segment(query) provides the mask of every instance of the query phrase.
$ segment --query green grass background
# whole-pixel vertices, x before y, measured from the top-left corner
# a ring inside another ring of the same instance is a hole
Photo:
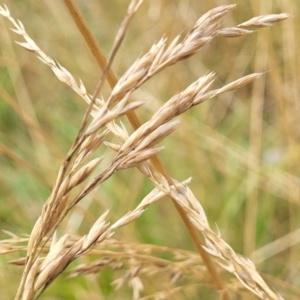
[[[235,39],[216,39],[195,56],[164,71],[153,78],[134,94],[135,99],[149,99],[148,103],[136,112],[144,123],[166,101],[208,71],[214,71],[218,78],[213,86],[218,87],[249,73],[270,71],[253,84],[218,97],[196,107],[181,117],[182,123],[179,129],[163,142],[167,148],[159,155],[169,175],[181,181],[192,176],[191,188],[205,210],[212,228],[219,229],[224,239],[239,253],[250,256],[254,247],[258,249],[291,233],[290,238],[284,242],[285,249],[257,263],[259,272],[268,274],[267,281],[289,299],[298,299],[300,295],[300,259],[299,234],[294,234],[300,226],[299,214],[300,138],[299,113],[299,55],[300,5],[297,0],[238,0],[236,9],[224,19],[223,26],[233,26],[260,14],[285,12],[293,14],[290,19],[269,29],[263,29],[248,36]],[[67,87],[59,82],[47,67],[32,54],[13,42],[22,40],[8,29],[9,23],[0,17],[0,144],[0,228],[21,235],[30,232],[50,192],[59,167],[79,128],[86,106],[84,102]],[[91,94],[102,74],[61,1],[25,1],[7,0],[6,4],[15,18],[23,22],[29,34],[45,53],[56,59],[77,78],[81,78]],[[139,55],[146,53],[153,43],[165,36],[171,39],[180,33],[185,34],[202,14],[217,5],[230,3],[226,1],[151,0],[143,4],[132,21],[125,40],[113,65],[114,72],[120,77]],[[153,187],[137,170],[126,170],[117,173],[100,187],[76,212],[82,215],[82,221],[77,224],[65,222],[59,233],[85,234],[96,219],[105,209],[111,208],[110,221],[115,221],[129,210],[134,208]],[[115,237],[124,241],[146,243],[196,251],[170,199],[151,206],[135,223],[116,231]],[[132,299],[130,289],[124,288],[116,292],[109,283],[122,274],[108,269],[97,275],[66,280],[62,275],[45,294],[42,299]],[[111,1],[77,1],[98,42],[107,56],[126,10],[128,1]],[[21,271],[20,267],[7,265],[7,261],[26,255],[19,252],[0,256],[0,287],[3,299],[11,299],[15,293]],[[200,285],[177,293],[174,299],[203,299],[216,299],[214,288]],[[145,278],[149,293],[160,290],[159,282]],[[20,115],[29,117],[38,130],[25,124]],[[251,245],[246,237],[252,231],[256,234]],[[199,283],[194,277],[181,283]],[[110,90],[107,84],[102,95],[107,96]],[[128,121],[121,119],[131,132]],[[105,148],[100,148],[99,155],[105,154]],[[1,232],[1,239],[9,238]],[[18,107],[12,110],[11,103]]]

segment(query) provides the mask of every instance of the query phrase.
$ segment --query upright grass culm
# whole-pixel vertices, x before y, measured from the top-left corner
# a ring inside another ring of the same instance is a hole
[[[116,271],[120,269],[124,271],[124,275],[113,282],[118,289],[128,282],[133,290],[133,299],[149,299],[172,298],[174,294],[195,286],[202,297],[210,297],[203,285],[207,285],[211,291],[217,290],[220,299],[231,299],[237,294],[264,299],[283,299],[273,286],[266,283],[251,260],[239,254],[217,233],[210,227],[205,210],[188,184],[190,179],[180,181],[169,176],[157,156],[165,147],[157,145],[179,127],[180,123],[178,117],[193,107],[219,95],[236,90],[265,75],[262,70],[237,78],[219,88],[212,88],[217,76],[213,72],[208,72],[184,89],[173,96],[156,110],[149,119],[142,124],[139,120],[135,111],[146,104],[146,101],[134,98],[132,94],[150,79],[167,68],[194,55],[204,47],[208,47],[218,38],[232,38],[247,35],[260,28],[269,27],[275,23],[286,19],[290,16],[285,13],[258,16],[232,27],[222,27],[222,19],[235,8],[234,4],[219,6],[210,10],[197,20],[194,26],[183,37],[177,36],[169,42],[165,36],[153,44],[148,52],[136,59],[124,74],[117,80],[111,68],[127,31],[130,35],[129,24],[143,0],[132,0],[129,4],[126,15],[117,33],[107,61],[74,1],[66,0],[65,4],[103,72],[94,92],[91,96],[83,80],[77,81],[72,73],[60,63],[48,56],[28,34],[23,24],[12,17],[7,6],[0,6],[0,14],[9,20],[13,27],[14,32],[24,39],[19,45],[32,52],[46,65],[51,69],[57,79],[69,87],[88,104],[77,134],[59,169],[48,199],[43,205],[39,216],[28,238],[23,239],[13,234],[12,239],[2,241],[3,253],[15,252],[18,248],[17,243],[27,243],[20,251],[26,250],[27,256],[10,262],[25,267],[14,299],[35,299],[42,295],[71,263],[97,256],[92,262],[87,262],[73,268],[68,276],[73,278],[83,274],[98,273],[105,267],[109,267]],[[145,195],[136,207],[122,212],[122,216],[111,222],[111,208],[100,210],[96,220],[82,235],[72,235],[66,227],[65,223],[87,196],[95,197],[94,190],[105,183],[121,171],[133,168],[138,169],[140,173],[150,180],[154,188]],[[139,220],[148,207],[167,198],[171,199],[184,223],[200,255],[175,248],[161,248],[143,243],[133,243],[111,239],[113,234],[120,228]],[[172,274],[171,280],[164,279],[166,284],[159,283],[159,291],[144,292],[144,278],[160,272],[166,266],[165,274]],[[154,251],[171,253],[172,259],[168,260],[155,256]],[[222,269],[232,273],[236,279],[232,281],[221,277]],[[108,96],[101,95],[106,79],[112,88]],[[125,114],[128,118],[134,130],[128,129],[120,119]],[[101,149],[111,150],[110,158],[98,153]],[[182,277],[190,279],[176,287],[175,283]],[[203,235],[203,240],[199,238],[198,231]]]

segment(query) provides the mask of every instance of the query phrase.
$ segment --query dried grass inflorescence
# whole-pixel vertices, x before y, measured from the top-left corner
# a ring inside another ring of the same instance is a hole
[[[26,260],[14,261],[15,264],[26,264],[17,294],[16,299],[33,299],[38,293],[42,293],[65,269],[74,260],[95,251],[102,244],[108,243],[116,230],[134,221],[141,216],[148,206],[169,196],[174,200],[196,229],[202,233],[205,241],[204,249],[221,267],[235,275],[243,287],[262,299],[280,299],[279,295],[266,284],[250,260],[237,254],[220,236],[211,229],[204,210],[199,201],[188,186],[189,180],[180,182],[161,173],[147,161],[158,154],[163,148],[156,145],[173,132],[180,125],[177,117],[193,107],[220,94],[235,90],[251,82],[263,74],[257,73],[247,75],[217,89],[211,89],[215,78],[214,73],[209,73],[201,77],[183,91],[173,96],[146,122],[130,135],[123,124],[118,125],[116,119],[142,106],[144,101],[129,102],[130,95],[149,79],[166,68],[195,54],[216,37],[237,37],[252,33],[251,29],[271,26],[275,22],[282,21],[290,16],[286,14],[260,16],[231,28],[221,28],[221,19],[233,9],[236,5],[224,5],[213,9],[202,16],[184,38],[178,36],[167,45],[167,39],[162,37],[145,55],[137,59],[119,80],[107,99],[97,97],[97,92],[91,97],[82,81],[77,82],[71,72],[44,53],[29,35],[20,21],[15,21],[6,6],[0,8],[0,14],[5,17],[12,23],[14,32],[24,38],[25,42],[17,42],[20,46],[36,54],[39,59],[51,69],[58,80],[66,84],[85,101],[90,105],[88,112],[94,117],[89,123],[85,120],[59,171],[51,193],[44,205],[28,240]],[[66,234],[57,240],[55,233],[63,220],[82,199],[118,171],[126,168],[138,168],[140,172],[152,181],[154,188],[133,211],[124,212],[123,217],[111,225],[109,221],[109,210],[102,213],[86,235],[75,239]],[[197,278],[203,279],[199,271],[205,272],[203,265],[200,270],[196,266],[158,261],[154,259],[151,267],[140,261],[151,261],[150,257],[140,257],[132,250],[127,260],[120,261],[107,253],[105,257],[77,267],[72,271],[70,276],[100,272],[105,265],[109,265],[114,269],[122,268],[124,264],[128,264],[128,272],[115,283],[119,286],[130,280],[134,293],[134,299],[139,299],[143,286],[139,276],[148,272],[155,272],[153,265],[167,263],[176,270],[173,282],[184,273],[182,266],[187,267],[190,273],[197,273]],[[116,38],[109,62],[99,86],[100,91],[110,66],[127,29],[128,24],[142,1],[131,1],[127,14]],[[100,147],[108,147],[115,151],[115,157],[99,171],[103,157],[91,158]],[[2,253],[14,251],[14,247],[2,242]],[[110,132],[120,140],[118,144],[106,141]],[[78,194],[70,193],[80,185],[81,189]],[[48,253],[44,256],[42,250],[48,249]],[[91,174],[98,169],[96,177]],[[89,177],[89,184],[85,183]],[[52,244],[48,246],[51,238]],[[105,254],[100,251],[99,255]]]

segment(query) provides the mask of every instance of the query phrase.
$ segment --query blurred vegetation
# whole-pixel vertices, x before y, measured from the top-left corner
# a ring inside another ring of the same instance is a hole
[[[166,70],[152,79],[133,95],[150,101],[136,112],[144,123],[170,97],[207,72],[214,71],[219,76],[214,86],[218,87],[251,72],[266,72],[264,76],[251,85],[236,92],[228,93],[194,108],[181,117],[182,123],[179,129],[164,142],[166,149],[159,155],[169,175],[181,181],[192,176],[191,188],[203,206],[213,228],[220,231],[223,237],[237,252],[254,259],[260,272],[268,274],[266,280],[288,299],[299,299],[300,273],[299,219],[300,133],[299,119],[300,107],[299,101],[300,43],[300,6],[297,0],[238,0],[236,9],[225,18],[224,26],[232,26],[261,14],[287,12],[294,16],[283,23],[238,39],[216,39],[197,55]],[[0,154],[0,228],[21,235],[30,232],[48,196],[60,165],[80,125],[86,105],[81,99],[56,79],[49,69],[34,56],[14,43],[18,37],[10,31],[4,19],[0,17]],[[91,94],[102,74],[61,1],[6,0],[6,4],[15,18],[22,21],[30,35],[45,53],[56,59],[76,77],[82,79]],[[189,30],[200,16],[208,10],[227,1],[152,0],[144,2],[132,22],[112,68],[119,77],[138,56],[146,51],[164,35],[170,39]],[[115,220],[134,207],[153,187],[136,169],[119,172],[92,194],[93,200],[86,199],[76,212],[83,217],[74,224],[72,214],[59,233],[85,234],[89,227],[106,208],[112,208],[111,219]],[[136,223],[116,232],[115,238],[125,241],[154,244],[196,251],[171,202],[166,200],[149,208]],[[115,291],[109,283],[119,276],[105,269],[100,275],[66,279],[61,276],[45,294],[42,299],[131,299],[131,289]],[[104,52],[108,55],[116,33],[126,11],[128,0],[87,1],[77,0],[81,10]],[[11,299],[15,293],[21,271],[19,267],[7,265],[7,261],[23,256],[25,252],[0,256],[0,273],[1,299]],[[200,286],[177,293],[174,299],[198,299],[199,294],[205,299],[216,299],[216,292],[209,285],[205,288]],[[272,243],[289,234],[278,250]],[[160,289],[150,288],[153,282],[147,282],[152,293]],[[103,91],[104,97],[109,91],[108,84]],[[269,246],[267,252],[262,252],[264,246]],[[3,232],[0,239],[8,238]],[[125,126],[130,127],[124,118]]]

